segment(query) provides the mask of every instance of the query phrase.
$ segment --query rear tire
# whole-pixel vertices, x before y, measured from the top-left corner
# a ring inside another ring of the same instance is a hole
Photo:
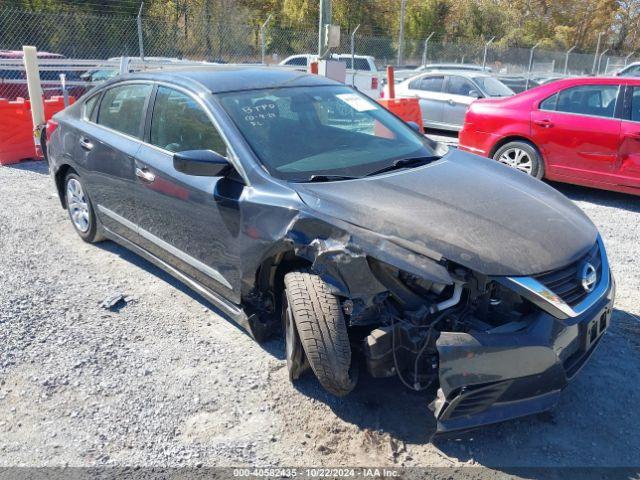
[[[92,204],[81,179],[75,172],[69,172],[65,178],[64,185],[65,205],[73,226],[80,238],[86,242],[91,243],[96,243],[105,239],[99,232],[98,223]]]
[[[356,372],[351,363],[351,351],[348,334],[339,299],[331,293],[325,282],[319,276],[306,272],[296,271],[285,274],[285,305],[282,310],[289,308],[308,363],[323,387],[329,392],[338,396],[344,396],[353,390],[357,381]],[[290,370],[290,378],[296,378],[295,373]]]
[[[524,141],[513,141],[507,143],[498,149],[493,155],[493,159],[499,162],[523,172],[538,179],[544,178],[544,162],[539,152],[535,146],[528,142]]]

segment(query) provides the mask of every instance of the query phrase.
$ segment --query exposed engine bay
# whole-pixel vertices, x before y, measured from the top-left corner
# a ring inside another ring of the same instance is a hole
[[[416,390],[424,390],[433,384],[438,375],[438,358],[436,342],[442,332],[465,332],[504,333],[518,331],[527,325],[526,317],[534,307],[520,296],[487,277],[458,266],[449,271],[454,283],[449,285],[431,281],[400,270],[382,262],[369,258],[368,262],[372,272],[389,291],[377,296],[372,306],[366,308],[351,300],[346,300],[343,305],[346,320],[354,332],[370,332],[360,339],[368,371],[373,377],[385,377],[397,375],[407,387]]]

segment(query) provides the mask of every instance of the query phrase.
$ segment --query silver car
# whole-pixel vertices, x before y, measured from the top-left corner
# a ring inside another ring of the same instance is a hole
[[[499,80],[486,73],[478,72],[452,71],[443,71],[418,75],[404,81],[397,85],[395,89],[397,97],[419,98],[425,128],[430,128],[456,131],[460,131],[463,125],[466,111],[470,103],[478,98],[511,96],[515,93]]]

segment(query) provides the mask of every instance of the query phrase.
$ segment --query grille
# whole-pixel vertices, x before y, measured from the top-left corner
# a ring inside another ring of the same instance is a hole
[[[588,253],[580,259],[566,267],[556,270],[535,276],[536,279],[565,301],[569,306],[574,306],[581,302],[588,294],[582,286],[580,277],[581,271],[581,267],[586,260],[593,265],[596,270],[597,282],[601,280],[602,272],[601,256],[597,242]]]

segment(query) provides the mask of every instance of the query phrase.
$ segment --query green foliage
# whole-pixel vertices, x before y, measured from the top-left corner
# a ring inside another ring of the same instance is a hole
[[[604,42],[614,53],[640,48],[640,0],[406,0],[405,32],[407,40],[418,44],[432,32],[434,41],[441,40],[481,44],[492,37],[496,37],[495,46],[528,47],[540,41],[542,48],[565,49],[577,44],[578,50],[594,50],[599,32],[605,32]],[[256,32],[269,14],[273,15],[271,28],[314,31],[317,27],[319,0],[144,0],[144,15],[165,20],[169,29],[188,29],[189,23],[202,23],[203,18],[210,19],[212,37],[221,24],[240,23],[249,27],[257,42]],[[401,0],[333,0],[333,21],[341,26],[346,37],[360,23],[359,35],[397,39]],[[79,12],[100,15],[108,14],[129,17],[136,16],[140,4],[139,0],[0,0],[0,9],[10,8],[33,12]],[[293,38],[290,47],[301,42]]]

